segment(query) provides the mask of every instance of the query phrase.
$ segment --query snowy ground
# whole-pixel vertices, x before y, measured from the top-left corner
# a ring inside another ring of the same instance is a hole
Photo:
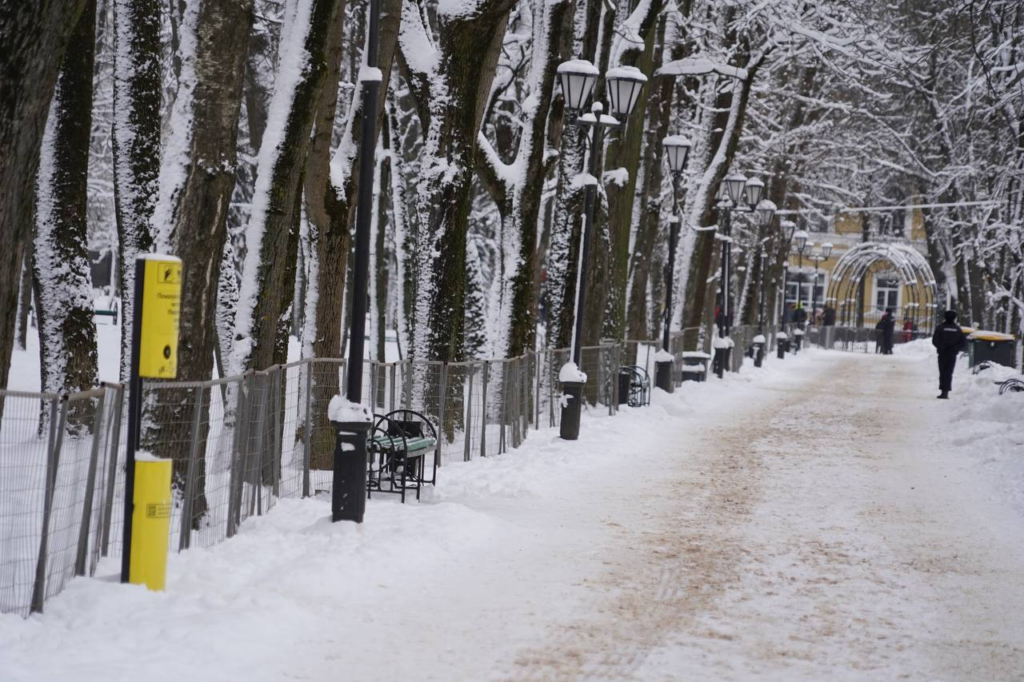
[[[813,352],[683,391],[671,396],[658,392],[652,408],[585,420],[580,442],[562,443],[553,432],[533,434],[522,449],[500,457],[444,467],[436,493],[419,505],[372,499],[363,526],[327,523],[328,501],[283,501],[271,515],[248,522],[235,540],[172,557],[167,592],[159,594],[102,580],[77,580],[39,617],[0,616],[0,680],[223,680],[742,679],[1013,680],[1024,676],[1024,454],[1024,394],[996,397],[991,377],[958,374],[953,401],[936,402],[934,357],[919,345],[892,356]]]

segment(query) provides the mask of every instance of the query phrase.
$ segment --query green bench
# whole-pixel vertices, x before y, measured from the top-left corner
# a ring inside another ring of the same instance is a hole
[[[417,501],[424,484],[435,485],[439,453],[439,441],[436,429],[429,419],[420,413],[405,409],[392,411],[386,415],[374,415],[374,423],[368,438],[368,451],[369,469],[367,491],[368,498],[375,492],[399,494],[404,504],[407,490],[415,490]],[[427,466],[426,459],[432,452],[433,456],[430,479],[426,477]]]

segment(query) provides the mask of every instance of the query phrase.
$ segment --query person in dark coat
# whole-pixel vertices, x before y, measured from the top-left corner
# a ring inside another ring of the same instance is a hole
[[[798,302],[792,316],[793,321],[800,329],[804,329],[805,324],[808,316],[806,310],[802,307],[802,302]]]
[[[836,321],[836,310],[830,306],[825,306],[823,310],[823,326],[834,326]]]
[[[892,354],[894,342],[895,320],[892,308],[887,308],[881,319],[875,327],[880,333],[879,345],[883,354]]]
[[[944,313],[944,322],[937,326],[933,333],[932,342],[938,353],[939,381],[940,394],[938,399],[948,399],[948,395],[951,390],[953,372],[954,372],[958,355],[964,348],[966,344],[966,337],[960,325],[956,323],[957,315],[955,311],[949,310]]]

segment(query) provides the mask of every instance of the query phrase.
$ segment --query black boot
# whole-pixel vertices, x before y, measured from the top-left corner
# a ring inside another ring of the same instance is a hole
[[[947,399],[949,398],[948,391],[944,390],[942,390],[939,396],[936,397],[939,399]]]

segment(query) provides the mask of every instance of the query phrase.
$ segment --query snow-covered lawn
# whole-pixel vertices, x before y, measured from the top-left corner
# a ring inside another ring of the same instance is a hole
[[[329,523],[327,500],[282,500],[271,514],[247,521],[236,539],[171,557],[167,592],[156,594],[103,579],[75,581],[37,617],[0,616],[0,680],[205,680],[752,679],[1017,679],[1024,668],[1024,510],[1020,495],[1024,394],[996,397],[991,377],[958,374],[949,403],[936,402],[934,358],[920,345],[886,356],[809,352],[704,385],[687,384],[673,396],[656,391],[653,407],[585,418],[579,442],[563,443],[552,430],[533,434],[523,447],[506,455],[443,467],[437,488],[418,505],[371,499],[363,526]]]

